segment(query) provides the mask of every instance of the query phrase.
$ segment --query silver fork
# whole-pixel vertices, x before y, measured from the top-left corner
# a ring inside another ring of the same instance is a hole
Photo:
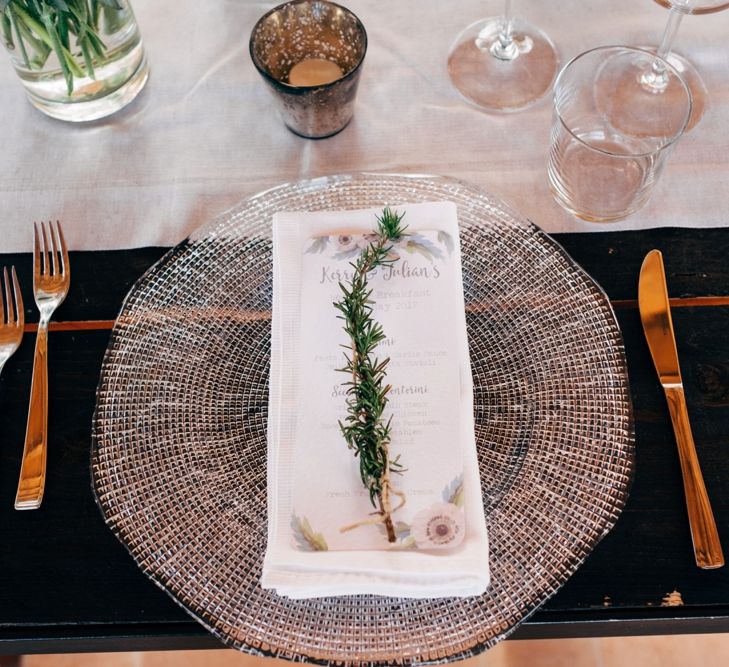
[[[60,224],[57,220],[55,225],[41,223],[40,228],[34,223],[34,270],[33,281],[35,301],[40,313],[34,360],[29,411],[20,477],[15,502],[15,510],[38,509],[42,503],[46,474],[48,402],[47,344],[48,324],[53,313],[66,297],[70,282],[70,268],[68,254]]]
[[[14,265],[11,269],[12,284],[9,279],[7,268],[3,267],[3,277],[4,293],[0,288],[0,373],[6,362],[17,349],[22,339],[24,328],[24,308],[15,270]]]

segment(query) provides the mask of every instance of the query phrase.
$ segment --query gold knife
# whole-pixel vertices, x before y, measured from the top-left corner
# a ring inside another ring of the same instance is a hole
[[[689,520],[696,562],[699,568],[712,569],[724,566],[724,558],[712,510],[703,479],[690,427],[669,305],[662,255],[659,250],[652,250],[645,258],[640,271],[639,288],[639,308],[644,331],[653,360],[666,396],[677,443]]]

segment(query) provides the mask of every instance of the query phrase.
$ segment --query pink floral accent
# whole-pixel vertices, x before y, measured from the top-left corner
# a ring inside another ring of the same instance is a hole
[[[415,541],[418,548],[423,549],[442,549],[455,547],[462,541],[465,533],[465,513],[455,505],[450,503],[437,503],[416,514],[412,521],[411,534]]]

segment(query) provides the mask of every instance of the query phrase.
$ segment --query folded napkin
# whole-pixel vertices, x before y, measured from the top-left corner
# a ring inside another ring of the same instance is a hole
[[[448,202],[396,206],[392,209],[402,214],[407,235],[393,247],[394,264],[377,270],[370,278],[374,318],[382,324],[386,335],[379,358],[390,357],[386,381],[392,385],[387,411],[393,415],[391,458],[400,454],[405,473],[392,476],[395,487],[405,495],[405,504],[393,513],[397,540],[390,544],[383,524],[366,523],[374,509],[359,477],[358,462],[346,445],[337,422],[345,417],[345,374],[341,373],[348,339],[333,303],[341,298],[339,281],[346,283],[358,254],[371,242],[381,209],[314,213],[279,213],[273,217],[273,299],[268,437],[268,543],[261,582],[263,587],[295,599],[366,593],[402,597],[423,598],[479,595],[489,584],[488,545],[473,427],[473,391],[467,342],[456,207]],[[344,532],[340,528],[362,522],[360,526]]]

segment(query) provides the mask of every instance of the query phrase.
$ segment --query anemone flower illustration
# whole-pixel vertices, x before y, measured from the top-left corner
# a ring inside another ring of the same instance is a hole
[[[358,242],[360,238],[356,236],[347,234],[341,234],[336,237],[336,250],[340,253],[344,253],[348,252],[352,250],[358,249]]]
[[[465,513],[455,505],[450,503],[437,503],[419,512],[413,519],[411,529],[411,535],[420,549],[443,549],[456,547],[462,541],[465,533]]]

